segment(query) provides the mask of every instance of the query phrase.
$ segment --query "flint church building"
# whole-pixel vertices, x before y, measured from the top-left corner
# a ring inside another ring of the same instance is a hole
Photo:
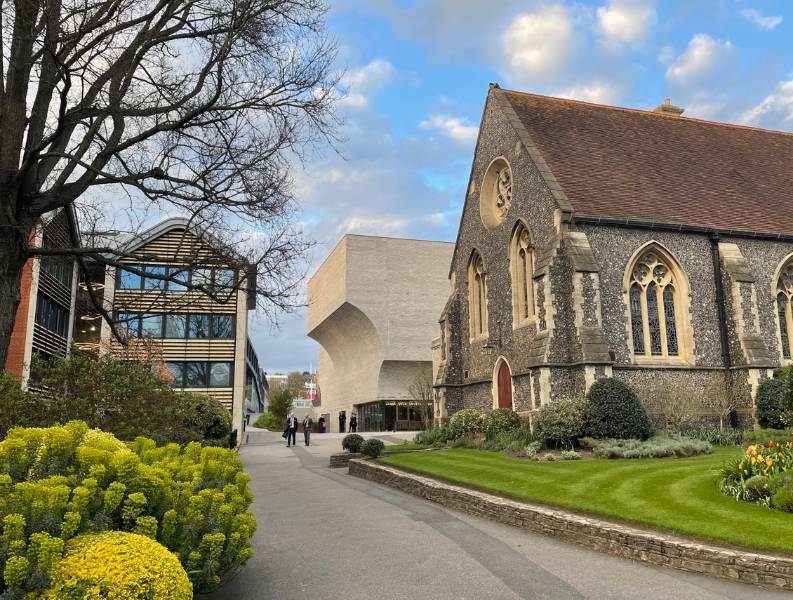
[[[436,415],[442,419],[463,408],[509,407],[524,415],[556,399],[581,399],[596,378],[611,376],[630,384],[654,415],[660,395],[688,394],[695,397],[703,420],[713,417],[728,403],[733,421],[752,422],[754,393],[759,382],[793,356],[793,138],[791,134],[687,118],[668,101],[652,111],[617,108],[504,90],[493,84],[487,97],[450,273],[451,293],[440,320],[440,336],[434,345]]]

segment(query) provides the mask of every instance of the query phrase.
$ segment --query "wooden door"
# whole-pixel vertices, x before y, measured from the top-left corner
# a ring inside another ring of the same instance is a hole
[[[498,407],[503,408],[512,409],[512,396],[511,373],[509,368],[506,362],[502,362],[498,372],[497,380],[498,390]]]

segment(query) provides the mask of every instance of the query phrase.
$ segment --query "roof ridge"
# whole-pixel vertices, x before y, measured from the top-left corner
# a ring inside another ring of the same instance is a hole
[[[668,115],[651,110],[596,103],[592,102],[516,90],[497,88],[501,93],[532,97],[540,99],[580,105],[609,110],[639,114],[652,117],[681,120],[682,121],[742,130],[755,131],[761,133],[775,134],[787,137],[793,137],[793,132],[789,132],[747,125],[717,121],[679,115]]]

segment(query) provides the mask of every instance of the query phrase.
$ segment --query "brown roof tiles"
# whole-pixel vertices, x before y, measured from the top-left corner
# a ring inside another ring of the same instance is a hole
[[[537,148],[555,176],[573,207],[575,217],[689,226],[716,230],[793,236],[793,134],[666,115],[648,111],[618,108],[502,90]]]

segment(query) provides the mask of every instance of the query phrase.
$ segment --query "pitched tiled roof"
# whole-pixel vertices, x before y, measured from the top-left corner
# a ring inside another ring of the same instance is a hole
[[[573,207],[573,217],[643,222],[730,231],[793,236],[793,134],[658,114],[653,112],[618,108],[502,90],[531,139]]]

